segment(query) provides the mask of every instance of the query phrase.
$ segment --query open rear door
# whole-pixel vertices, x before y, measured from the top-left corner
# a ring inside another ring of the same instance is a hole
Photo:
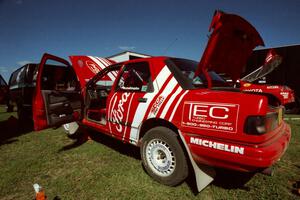
[[[36,83],[36,88],[33,99],[33,109],[34,129],[39,130],[44,129],[50,127],[56,127],[66,123],[78,120],[80,116],[81,112],[82,98],[81,93],[80,84],[74,70],[67,60],[48,54],[44,54],[41,60],[38,71]]]

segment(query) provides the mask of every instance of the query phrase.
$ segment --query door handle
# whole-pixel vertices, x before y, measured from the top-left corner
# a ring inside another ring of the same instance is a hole
[[[145,103],[147,102],[147,98],[138,98],[138,102]]]

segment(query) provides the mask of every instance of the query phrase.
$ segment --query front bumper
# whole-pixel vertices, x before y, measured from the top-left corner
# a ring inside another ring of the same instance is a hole
[[[259,144],[236,143],[228,141],[223,141],[219,139],[212,138],[206,137],[201,137],[201,135],[197,135],[188,133],[183,133],[186,141],[190,149],[192,156],[196,163],[209,165],[210,166],[225,168],[241,171],[254,171],[258,170],[262,168],[266,168],[272,165],[280,159],[286,150],[288,146],[291,136],[291,130],[288,124],[283,122],[279,129],[275,131],[277,132],[275,136],[264,142]]]

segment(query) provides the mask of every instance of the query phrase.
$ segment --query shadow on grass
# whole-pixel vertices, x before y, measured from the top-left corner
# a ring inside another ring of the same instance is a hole
[[[83,132],[78,138],[74,140],[74,142],[61,148],[59,151],[60,152],[68,150],[79,147],[80,146],[85,143],[88,139],[86,134],[84,134],[84,131],[87,131],[89,136],[92,140],[96,142],[104,145],[124,155],[126,155],[136,159],[140,160],[140,157],[139,148],[135,146],[128,144],[123,143],[123,142],[104,134],[89,129],[87,130],[82,130]]]
[[[226,189],[241,189],[249,192],[249,188],[244,185],[256,174],[252,173],[247,173],[234,171],[223,169],[216,169],[217,174],[214,181],[211,183],[214,185]],[[128,144],[123,143],[123,142],[109,136],[92,130],[88,130],[89,135],[92,140],[96,142],[104,145],[122,154],[136,159],[141,160],[139,148],[135,146]],[[198,194],[197,187],[194,172],[190,165],[189,175],[185,181],[188,185],[192,192],[196,195]],[[58,152],[66,151],[71,149],[76,148],[88,141],[87,137],[81,134],[81,136],[72,143],[61,148]],[[144,168],[145,174],[146,172]]]
[[[300,181],[296,181],[293,183],[293,187],[292,192],[294,195],[300,196]]]
[[[88,139],[86,139],[82,137],[83,138],[79,138],[75,140],[74,141],[74,142],[65,146],[58,150],[59,153],[65,151],[73,149],[78,147],[85,143],[87,140]]]
[[[235,171],[224,169],[216,169],[217,174],[212,184],[219,187],[226,189],[241,189],[247,191],[251,190],[250,189],[244,185],[256,174],[254,173],[250,173]]]
[[[219,187],[225,189],[239,189],[244,190],[249,192],[250,188],[244,185],[256,174],[254,173],[248,173],[235,171],[224,169],[217,168],[216,170],[216,174],[215,178],[211,184],[217,187]],[[190,168],[189,175],[187,179],[186,178],[186,182],[191,190],[195,196],[199,194],[199,193],[197,189],[197,185],[194,172],[191,166]]]
[[[124,155],[126,155],[134,158],[138,160],[141,160],[139,148],[135,146],[128,144],[126,144],[121,141],[104,134],[97,132],[93,131],[89,132],[91,133],[90,135],[93,140],[106,146]]]
[[[21,124],[18,120],[18,119],[13,116],[11,116],[7,119],[2,121],[0,121],[0,131],[1,129],[0,138],[0,145],[9,144],[18,141],[18,140],[14,138],[19,136],[30,132],[34,130],[33,129],[31,125]]]

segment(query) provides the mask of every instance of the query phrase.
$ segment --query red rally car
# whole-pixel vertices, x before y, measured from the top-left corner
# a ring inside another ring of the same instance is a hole
[[[263,45],[263,41],[255,29],[246,21],[239,16],[218,11],[214,16],[210,29],[213,29],[205,51],[199,63],[191,60],[167,57],[155,57],[132,60],[120,63],[115,63],[107,59],[88,56],[70,56],[71,65],[68,61],[45,53],[40,63],[33,105],[33,113],[35,130],[58,126],[70,122],[76,122],[80,125],[92,128],[123,141],[140,147],[143,165],[151,177],[164,184],[174,186],[184,181],[188,174],[188,163],[191,163],[195,172],[198,190],[200,191],[213,180],[214,173],[206,167],[220,167],[243,171],[256,171],[269,167],[279,160],[284,153],[289,143],[291,135],[290,127],[283,120],[283,107],[278,99],[272,98],[266,94],[244,93],[237,88],[229,87],[224,80],[214,72],[220,69],[226,69],[235,77],[242,69],[253,49],[258,45]]]
[[[270,73],[281,64],[282,60],[282,58],[274,51],[276,50],[271,49],[268,53],[266,57],[264,65],[263,65],[246,76],[240,79],[239,82],[241,91],[247,92],[262,93],[272,94],[275,98],[279,99],[281,103],[285,106],[290,107],[294,105],[295,103],[295,95],[293,90],[287,86],[283,85],[273,85],[254,83],[256,84],[252,83],[265,76]]]

